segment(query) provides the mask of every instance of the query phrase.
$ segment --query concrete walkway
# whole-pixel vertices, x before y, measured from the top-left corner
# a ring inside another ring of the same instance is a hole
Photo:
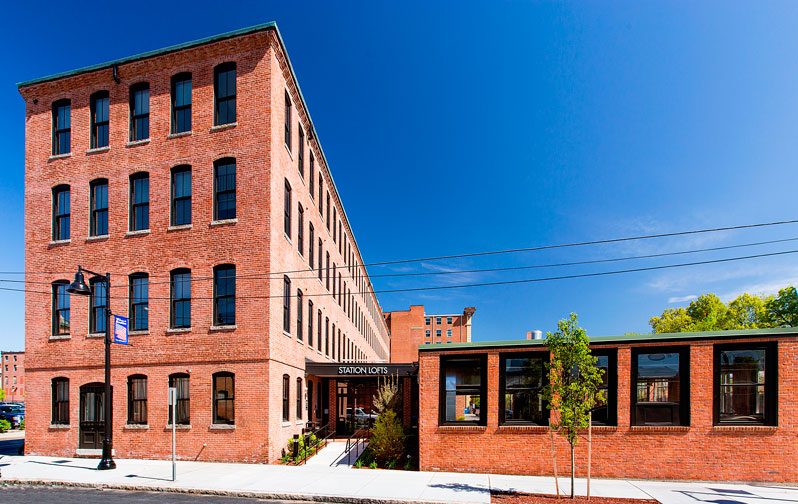
[[[328,467],[323,464],[294,467],[290,466],[247,464],[231,464],[183,461],[177,463],[177,482],[171,482],[171,462],[165,461],[116,459],[117,469],[109,471],[96,471],[97,460],[25,456],[5,456],[0,459],[0,482],[29,482],[116,488],[194,492],[267,498],[362,503],[490,503],[490,490],[517,491],[535,493],[554,493],[554,482],[552,477],[515,476],[432,472],[415,472]],[[655,498],[664,503],[683,504],[715,503],[730,504],[777,504],[798,503],[798,488],[775,485],[758,486],[717,483],[681,483],[595,479],[591,481],[592,495],[641,498]],[[578,492],[583,495],[585,486],[584,480],[578,480]],[[567,478],[561,478],[561,489],[569,486]]]
[[[345,453],[346,445],[346,441],[334,441],[329,443],[316,454],[307,461],[307,465],[313,467],[327,467],[344,468],[349,469],[351,464],[354,464],[364,450],[368,443],[361,444],[351,450],[351,455]]]

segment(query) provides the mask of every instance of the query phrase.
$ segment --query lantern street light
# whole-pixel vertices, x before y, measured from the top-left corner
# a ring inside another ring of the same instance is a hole
[[[104,408],[104,435],[102,449],[102,458],[97,468],[101,470],[115,469],[116,465],[112,458],[112,429],[113,413],[111,393],[110,361],[111,335],[110,329],[111,323],[110,296],[110,272],[104,275],[96,273],[78,266],[78,270],[75,276],[75,280],[65,289],[68,293],[84,296],[89,296],[93,293],[84,280],[83,271],[104,280],[106,284],[106,293],[107,297],[105,311],[106,320],[105,343],[105,377]]]

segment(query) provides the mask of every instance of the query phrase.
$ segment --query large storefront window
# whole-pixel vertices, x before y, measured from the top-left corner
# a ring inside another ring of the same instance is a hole
[[[632,360],[633,368],[632,425],[689,425],[689,347],[666,347],[658,349],[646,348],[633,349]]]
[[[776,379],[777,368],[776,364],[777,348],[775,343],[715,345],[715,399],[714,418],[715,424],[753,424],[776,425],[777,400]]]
[[[459,423],[486,424],[487,411],[486,404],[486,356],[473,357],[441,358],[441,385],[440,424]]]
[[[592,412],[592,422],[596,425],[606,425],[613,426],[617,425],[617,349],[595,349],[590,352],[598,359],[596,364],[602,373],[602,381],[599,387],[599,391],[603,393],[604,399],[596,404]]]
[[[530,354],[512,354],[502,355],[500,361],[500,376],[499,411],[504,413],[499,416],[502,423],[513,423],[543,425],[548,423],[548,410],[542,395],[546,375],[545,363],[548,359],[548,354],[541,352]]]

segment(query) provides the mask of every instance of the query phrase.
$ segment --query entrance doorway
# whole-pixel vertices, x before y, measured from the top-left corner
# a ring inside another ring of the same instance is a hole
[[[105,434],[104,411],[104,397],[105,385],[102,383],[90,383],[80,387],[79,449],[101,449],[103,439]]]
[[[337,404],[336,435],[345,436],[352,434],[356,430],[363,427],[372,426],[377,416],[373,409],[373,398],[377,392],[377,385],[376,380],[361,380],[354,379],[346,381],[339,381],[337,389]]]

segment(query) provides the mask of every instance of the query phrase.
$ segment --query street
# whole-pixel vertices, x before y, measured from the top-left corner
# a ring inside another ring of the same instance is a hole
[[[190,494],[154,492],[145,492],[117,490],[106,490],[75,488],[49,487],[7,486],[0,489],[0,504],[12,503],[17,504],[26,502],[68,504],[84,504],[88,502],[100,504],[144,504],[155,502],[181,504],[239,504],[255,502],[277,504],[289,504],[285,501],[280,501],[246,498],[213,496]],[[299,501],[291,501],[291,504],[303,504]]]

